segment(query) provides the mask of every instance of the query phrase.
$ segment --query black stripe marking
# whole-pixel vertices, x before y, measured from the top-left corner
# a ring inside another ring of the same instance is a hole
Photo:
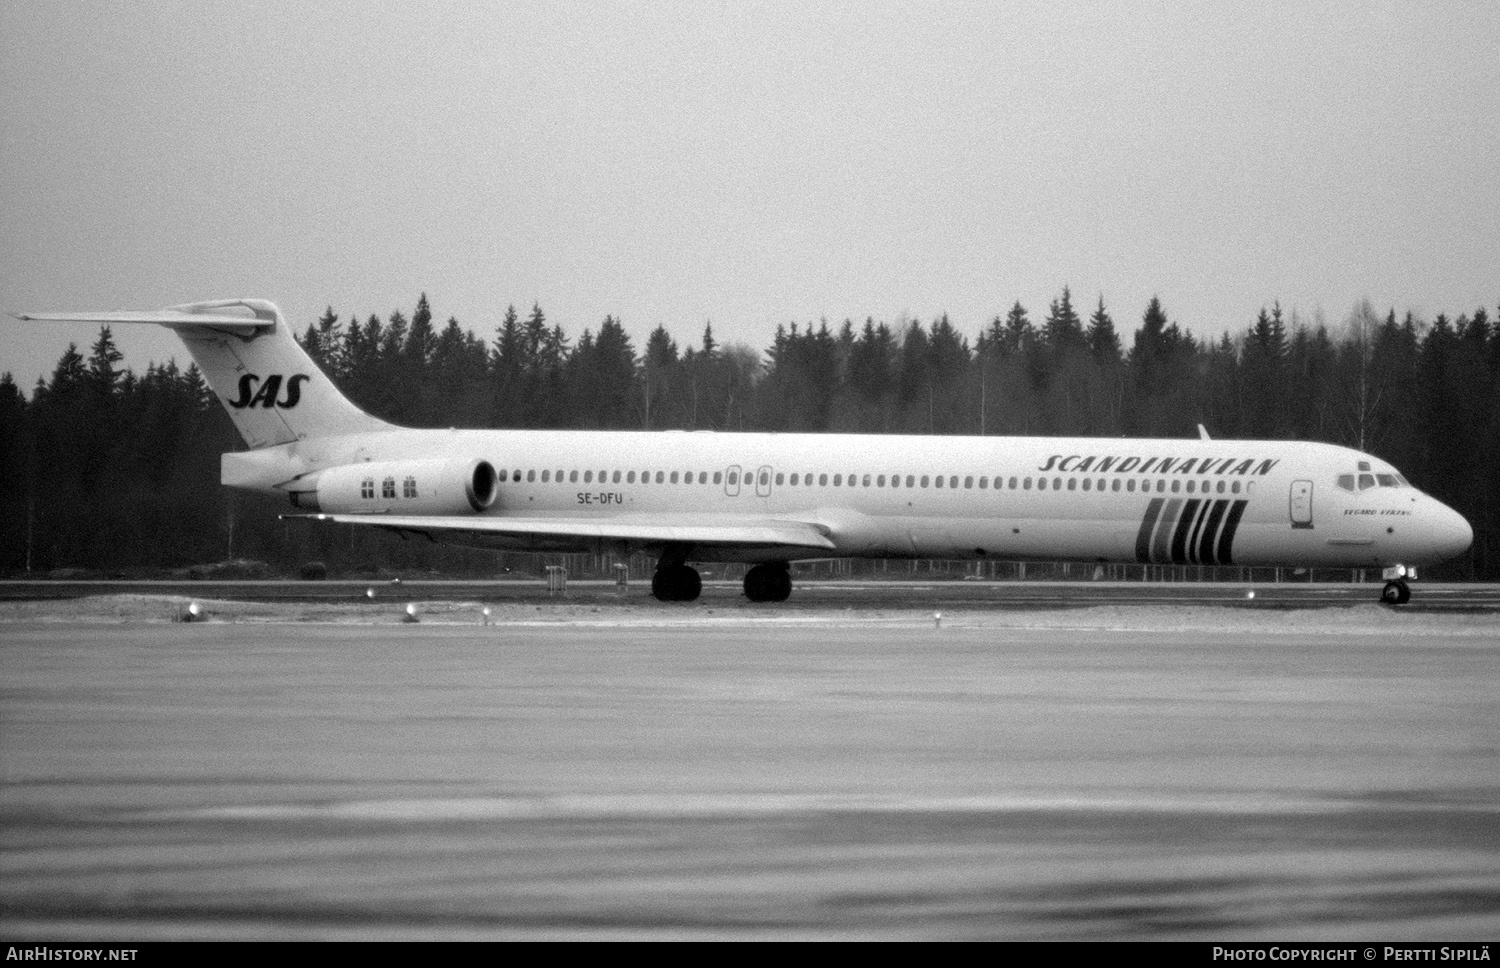
[[[1137,535],[1136,546],[1136,555],[1138,562],[1145,563],[1150,562],[1150,538],[1164,502],[1164,498],[1153,498],[1149,503]]]
[[[1200,503],[1196,498],[1187,500],[1173,536],[1171,546],[1171,559],[1173,563],[1183,564],[1187,563],[1186,552],[1186,544],[1192,521],[1196,516]]]
[[[1168,499],[1156,526],[1152,541],[1151,554],[1152,561],[1158,563],[1165,563],[1170,561],[1169,541],[1182,503],[1181,498]]]
[[[1217,556],[1221,564],[1228,565],[1233,564],[1232,553],[1232,546],[1236,531],[1242,515],[1248,504],[1248,500],[1238,500],[1233,503],[1226,519],[1223,530],[1218,543],[1218,551]]]
[[[1199,562],[1207,564],[1219,564],[1228,562],[1219,562],[1215,553],[1215,540],[1218,529],[1230,502],[1226,500],[1215,500],[1213,506],[1202,532],[1199,547]]]
[[[1189,561],[1196,564],[1200,563],[1198,551],[1201,531],[1211,509],[1213,502],[1205,498],[1193,524],[1186,547],[1186,551]]]

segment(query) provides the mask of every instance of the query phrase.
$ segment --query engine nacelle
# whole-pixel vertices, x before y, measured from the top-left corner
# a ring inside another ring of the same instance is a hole
[[[329,513],[372,513],[454,515],[481,513],[493,505],[498,493],[497,472],[486,460],[431,460],[367,462],[330,468],[301,478],[287,486],[293,506],[305,511]]]

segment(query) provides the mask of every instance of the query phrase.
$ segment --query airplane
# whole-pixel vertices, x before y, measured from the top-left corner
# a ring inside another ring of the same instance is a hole
[[[295,510],[282,517],[372,528],[472,547],[538,552],[649,553],[657,558],[651,593],[662,602],[698,599],[702,580],[691,563],[747,563],[743,593],[754,602],[783,602],[791,593],[790,562],[844,557],[1312,567],[1383,570],[1382,603],[1405,605],[1418,569],[1465,553],[1473,531],[1462,515],[1414,487],[1389,462],[1349,448],[1324,443],[1240,440],[1135,438],[985,437],[758,433],[408,429],[371,417],[348,400],[309,357],[273,302],[258,299],[227,299],[179,305],[156,311],[25,314],[22,320],[160,324],[178,333],[249,449],[220,456],[224,486],[283,496]]]

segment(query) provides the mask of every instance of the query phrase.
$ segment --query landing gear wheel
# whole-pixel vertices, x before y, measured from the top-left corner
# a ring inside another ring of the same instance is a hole
[[[1410,588],[1404,581],[1393,580],[1386,583],[1381,594],[1382,603],[1390,605],[1403,605],[1409,602],[1411,595]]]
[[[701,577],[695,569],[685,565],[667,565],[658,567],[652,577],[652,595],[660,601],[694,601],[700,596],[702,585]]]
[[[755,602],[777,602],[784,601],[789,597],[791,590],[791,582],[788,565],[784,563],[756,565],[748,571],[744,580],[744,590],[746,597]]]

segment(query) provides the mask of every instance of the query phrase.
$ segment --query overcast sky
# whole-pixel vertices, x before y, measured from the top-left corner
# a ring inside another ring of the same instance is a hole
[[[844,3],[239,3],[38,1],[0,3],[0,311],[147,308],[206,298],[250,295],[275,300],[300,331],[329,304],[344,316],[409,312],[424,290],[441,322],[452,315],[488,339],[509,303],[525,313],[535,301],[574,338],[613,313],[642,346],[658,322],[687,344],[711,321],[717,338],[765,348],[779,322],[948,315],[970,337],[1019,298],[1038,320],[1066,284],[1085,310],[1101,296],[1123,330],[1133,332],[1152,293],[1172,318],[1201,336],[1243,330],[1271,301],[1339,323],[1359,298],[1426,317],[1500,304],[1500,3],[1429,3]],[[86,350],[97,329],[0,321],[0,365],[28,389],[73,340]],[[168,333],[120,328],[129,366],[186,354]]]

